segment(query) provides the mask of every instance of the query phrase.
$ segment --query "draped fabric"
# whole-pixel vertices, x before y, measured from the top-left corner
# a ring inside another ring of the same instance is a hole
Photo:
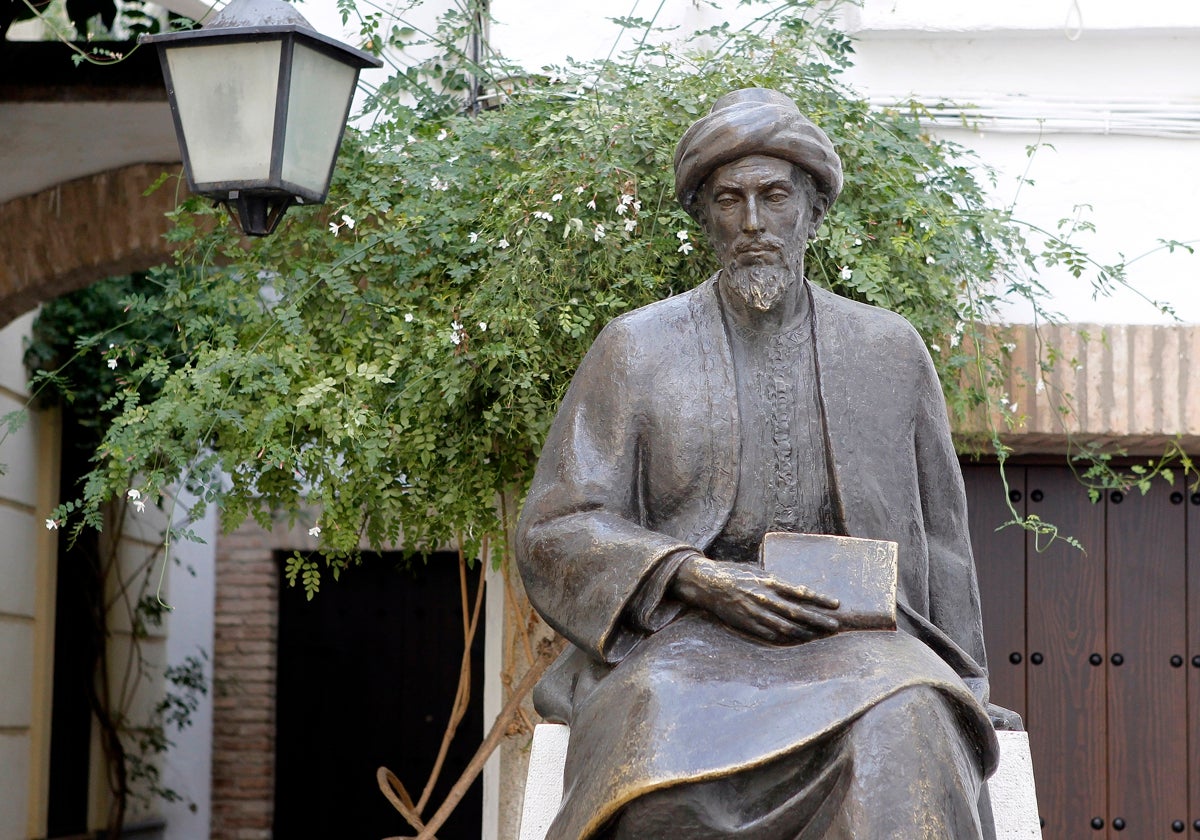
[[[551,429],[517,530],[517,557],[529,596],[542,615],[573,643],[536,689],[535,702],[543,716],[571,724],[563,805],[548,837],[575,840],[599,836],[626,807],[653,793],[757,773],[777,760],[810,763],[814,746],[842,738],[855,721],[889,699],[912,690],[940,697],[981,779],[993,770],[999,749],[983,707],[987,692],[977,589],[965,524],[965,500],[941,394],[928,355],[915,331],[900,317],[812,288],[809,326],[756,368],[746,363],[744,336],[731,336],[725,329],[715,278],[695,290],[624,316],[607,326],[582,364]],[[898,632],[855,632],[790,647],[750,640],[665,598],[664,578],[688,551],[745,559],[746,548],[770,525],[746,511],[767,499],[773,519],[794,517],[798,526],[831,520],[848,534],[899,543]],[[767,401],[739,407],[737,379],[750,376]],[[746,476],[785,472],[791,463],[794,482],[756,484]],[[816,761],[817,777],[832,764]]]

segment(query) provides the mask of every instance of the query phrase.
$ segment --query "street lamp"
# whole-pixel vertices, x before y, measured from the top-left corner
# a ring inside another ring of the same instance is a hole
[[[141,37],[158,48],[190,191],[227,205],[247,235],[263,236],[271,233],[292,203],[320,204],[324,202],[361,68],[383,66],[378,58],[316,32],[301,14],[283,0],[233,0],[203,28]]]

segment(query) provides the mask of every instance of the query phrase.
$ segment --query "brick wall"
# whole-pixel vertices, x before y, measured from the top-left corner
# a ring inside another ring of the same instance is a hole
[[[0,203],[0,327],[40,303],[91,284],[98,278],[141,270],[169,261],[175,247],[162,237],[171,224],[164,214],[173,209],[181,196],[173,180],[146,197],[142,194],[164,172],[180,172],[179,163],[151,163],[134,165],[63,183],[37,194]]]
[[[212,840],[268,840],[271,836],[274,802],[274,774],[276,655],[278,612],[278,571],[273,558],[274,536],[256,526],[249,525],[218,539],[217,558],[214,656],[214,710]]]

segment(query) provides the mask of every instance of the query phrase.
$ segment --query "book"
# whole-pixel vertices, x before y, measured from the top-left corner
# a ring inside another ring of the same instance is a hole
[[[839,599],[841,605],[834,614],[844,630],[896,630],[896,600],[898,565],[898,547],[896,542],[833,535],[769,532],[764,537],[760,547],[760,565],[765,571],[789,583],[806,586],[813,591]]]

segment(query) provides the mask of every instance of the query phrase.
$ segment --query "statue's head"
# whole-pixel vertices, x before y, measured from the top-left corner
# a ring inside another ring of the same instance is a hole
[[[733,92],[718,100],[709,115],[694,123],[682,137],[675,154],[676,190],[681,204],[704,228],[725,271],[727,285],[752,308],[766,311],[782,298],[785,290],[803,275],[803,257],[807,240],[814,237],[824,215],[842,187],[841,162],[827,136],[800,112],[792,101],[777,91],[753,88]]]
[[[841,161],[827,135],[809,119],[801,114],[793,101],[778,91],[760,88],[747,88],[726,94],[714,104],[709,114],[695,122],[684,134],[677,146],[674,158],[677,198],[687,213],[700,220],[702,188],[710,175],[721,166],[752,155],[775,157],[793,164],[812,180],[820,218],[841,191],[843,181]]]

